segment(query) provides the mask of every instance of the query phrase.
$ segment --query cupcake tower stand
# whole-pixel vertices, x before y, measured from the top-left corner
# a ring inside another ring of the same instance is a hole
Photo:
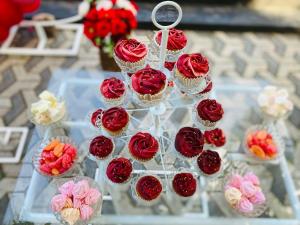
[[[184,160],[174,153],[174,136],[180,127],[193,125],[192,111],[195,100],[191,97],[184,95],[174,87],[169,97],[162,104],[149,108],[138,108],[129,101],[126,108],[130,114],[131,122],[126,136],[122,136],[116,139],[116,147],[118,155],[128,157],[127,143],[130,136],[138,131],[151,130],[158,136],[161,148],[156,157],[149,162],[142,164],[134,162],[133,178],[143,174],[151,174],[159,176],[163,181],[163,194],[158,203],[153,206],[142,206],[136,203],[132,196],[131,189],[122,190],[116,186],[111,186],[106,182],[105,173],[107,161],[97,161],[97,168],[93,169],[92,161],[81,158],[81,166],[78,165],[78,171],[73,171],[74,175],[89,174],[98,182],[104,195],[102,209],[90,223],[95,224],[188,224],[207,225],[211,224],[236,225],[246,224],[283,225],[294,225],[299,224],[300,214],[300,208],[294,185],[284,155],[275,164],[264,162],[262,163],[250,158],[243,153],[237,151],[238,147],[232,144],[225,147],[231,150],[227,152],[219,150],[223,156],[223,169],[235,162],[246,162],[257,167],[269,167],[280,172],[283,186],[286,190],[293,212],[293,218],[277,218],[270,215],[262,218],[248,219],[242,218],[230,212],[229,207],[225,202],[219,186],[221,182],[219,178],[211,179],[198,174],[192,160]],[[62,129],[48,129],[44,135],[45,139],[59,134],[56,132],[63,132],[81,144],[91,132],[88,122],[81,119],[89,112],[83,111],[83,107],[91,108],[91,103],[97,94],[99,79],[71,78],[60,83],[59,90],[59,95],[64,96],[72,118],[81,118],[64,122]],[[47,188],[52,181],[43,177],[34,170],[21,212],[20,219],[37,223],[57,222],[49,207],[49,201],[45,200],[47,196]],[[160,59],[165,59],[168,34],[168,30],[180,22],[182,15],[181,9],[176,3],[168,1],[160,3],[154,10],[152,18],[155,25],[163,30]],[[199,188],[195,197],[185,201],[176,197],[170,186],[170,176],[184,167],[197,174]],[[179,15],[175,23],[169,26],[162,26],[156,22],[155,15],[158,9],[166,5],[171,5],[177,8]],[[246,96],[256,93],[259,89],[248,84],[243,86],[239,85],[222,84],[222,86],[216,85],[211,97],[219,97],[219,93],[242,93]],[[214,204],[221,204],[224,215],[214,211],[211,202],[215,198]],[[77,96],[75,90],[82,90],[81,95]],[[163,68],[164,60],[160,60],[160,68]],[[80,101],[84,99],[91,99],[91,101]],[[224,111],[230,113],[230,107]],[[69,99],[73,104],[68,105]]]

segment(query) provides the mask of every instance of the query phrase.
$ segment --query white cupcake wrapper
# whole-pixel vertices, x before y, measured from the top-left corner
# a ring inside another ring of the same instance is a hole
[[[128,73],[134,73],[139,70],[145,67],[146,63],[147,54],[144,58],[136,62],[126,62],[122,60],[114,53],[113,52],[113,56],[116,62],[122,71]]]

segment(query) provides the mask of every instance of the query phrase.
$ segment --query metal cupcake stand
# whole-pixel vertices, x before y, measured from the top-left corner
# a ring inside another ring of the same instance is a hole
[[[131,189],[121,190],[116,186],[109,186],[106,181],[105,173],[107,161],[96,161],[96,166],[93,170],[94,162],[80,159],[83,166],[78,166],[78,170],[74,175],[88,174],[98,182],[104,194],[102,208],[100,212],[92,219],[91,224],[152,224],[182,224],[213,225],[217,224],[230,225],[293,225],[300,224],[300,206],[296,190],[284,155],[275,162],[260,162],[244,154],[234,142],[219,150],[224,158],[224,169],[232,164],[247,163],[257,172],[263,183],[269,179],[268,174],[272,174],[284,189],[292,212],[291,216],[275,216],[272,210],[258,218],[245,218],[233,213],[223,198],[221,177],[217,179],[210,179],[203,176],[198,176],[199,189],[195,198],[187,200],[178,199],[171,190],[170,181],[170,176],[183,167],[188,168],[192,171],[197,172],[192,160],[181,160],[174,152],[173,138],[179,128],[183,126],[193,126],[192,111],[195,100],[184,95],[174,88],[168,98],[159,106],[152,108],[138,108],[129,102],[125,107],[130,114],[131,123],[129,129],[128,135],[140,130],[150,130],[155,132],[159,138],[161,148],[154,160],[144,164],[134,163],[133,177],[143,174],[153,174],[158,176],[163,180],[164,188],[162,196],[159,202],[153,206],[147,207],[137,204],[132,197]],[[83,108],[92,108],[92,100],[97,95],[96,91],[101,80],[95,76],[91,78],[77,77],[61,81],[58,86],[58,94],[68,101],[72,102],[72,107],[69,107],[72,120],[64,122],[62,131],[48,129],[42,137],[46,139],[59,132],[63,132],[81,143],[91,132],[89,122],[81,117],[88,113]],[[20,220],[29,221],[36,223],[53,223],[57,222],[49,207],[50,195],[46,188],[53,180],[45,178],[34,170],[29,185],[20,214]],[[166,55],[166,49],[168,37],[168,30],[178,24],[182,17],[182,11],[179,5],[171,1],[165,1],[155,7],[152,14],[153,23],[162,31],[162,40],[160,54],[160,68],[163,68]],[[228,94],[225,119],[228,115],[239,121],[238,115],[235,118],[236,105],[229,100],[234,101],[235,95],[240,96],[240,92],[246,98],[257,93],[259,86],[250,84],[245,85],[239,84],[220,84],[216,82],[212,96],[219,98]],[[166,26],[159,25],[155,18],[158,9],[167,5],[175,7],[178,11],[178,18],[173,24]],[[127,142],[130,136],[122,136],[117,139],[118,154],[128,158]],[[229,132],[236,130],[237,136],[242,134],[233,120],[221,124],[228,127]],[[83,90],[79,97],[74,90]],[[91,99],[90,103],[81,101],[81,99]],[[241,99],[239,103],[244,104],[246,100]],[[268,202],[270,209],[273,203]]]

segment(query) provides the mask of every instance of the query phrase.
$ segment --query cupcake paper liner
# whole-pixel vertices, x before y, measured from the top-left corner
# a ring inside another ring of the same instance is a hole
[[[125,99],[126,94],[126,90],[123,95],[117,98],[107,98],[101,94],[101,100],[106,104],[110,106],[118,106],[123,104]]]
[[[111,136],[115,137],[119,137],[125,135],[129,125],[130,119],[129,119],[127,123],[124,127],[117,131],[111,131],[103,126],[103,125],[101,126],[106,133]]]
[[[147,54],[144,58],[136,62],[126,62],[122,60],[114,53],[113,56],[116,62],[123,72],[130,73],[134,73],[139,70],[145,67]]]

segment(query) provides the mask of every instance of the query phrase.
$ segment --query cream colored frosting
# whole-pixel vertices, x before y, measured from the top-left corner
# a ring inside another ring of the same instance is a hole
[[[64,102],[59,102],[58,100],[51,92],[47,91],[43,91],[39,96],[39,101],[35,102],[31,106],[32,119],[38,124],[44,125],[48,125],[50,124],[58,121],[64,117],[66,111]]]
[[[225,190],[225,197],[229,204],[234,207],[237,205],[242,196],[242,194],[237,188],[231,187]]]
[[[65,221],[69,223],[69,225],[72,225],[76,223],[76,222],[80,217],[80,213],[79,209],[73,208],[66,208],[61,211],[61,216]]]

